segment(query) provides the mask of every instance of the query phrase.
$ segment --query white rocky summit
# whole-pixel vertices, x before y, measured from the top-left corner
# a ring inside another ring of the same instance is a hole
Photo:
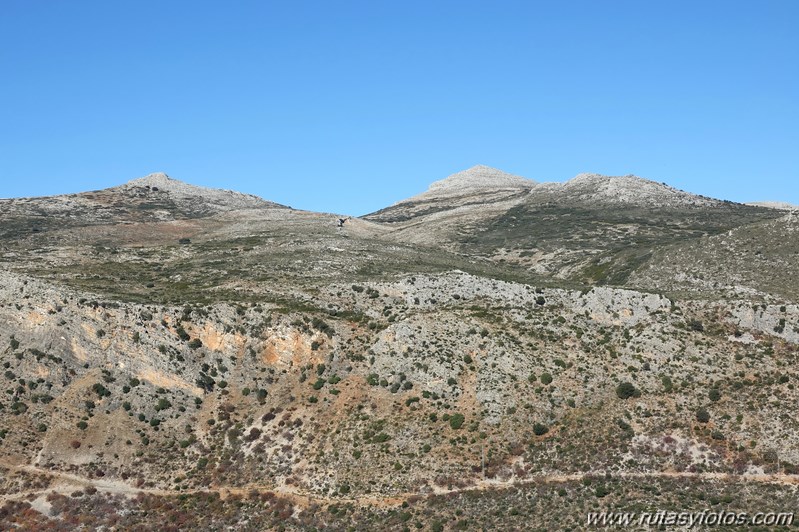
[[[140,178],[134,179],[128,182],[129,185],[140,186],[169,186],[179,182],[171,178],[166,173],[160,172],[156,172]]]
[[[668,185],[632,175],[616,176],[609,176],[591,173],[582,173],[564,183],[548,184],[548,192],[555,193],[562,198],[568,197],[573,200],[594,203],[607,203],[657,207],[699,205],[705,206],[718,205],[720,201],[682,191]]]
[[[520,192],[529,191],[530,197],[548,201],[573,201],[593,203],[618,204],[645,206],[703,206],[718,205],[720,201],[688,193],[667,185],[632,175],[610,176],[592,173],[582,173],[565,182],[553,182],[541,183],[516,175],[483,165],[477,165],[466,170],[453,174],[442,180],[433,182],[427,191],[411,200],[440,198],[476,194]]]
[[[255,195],[242,193],[230,190],[204,187],[192,185],[176,179],[170,178],[166,173],[158,172],[140,178],[134,179],[118,188],[124,190],[147,188],[153,191],[167,192],[172,198],[194,201],[198,199],[215,208],[226,209],[243,209],[277,205],[267,201]]]
[[[457,191],[461,189],[486,188],[500,189],[505,188],[532,188],[537,182],[516,175],[510,174],[494,168],[482,165],[477,165],[465,170],[451,175],[444,179],[432,183],[429,188],[429,192],[444,192]]]
[[[180,195],[187,195],[187,194],[204,196],[211,195],[216,195],[220,193],[248,196],[247,194],[221,189],[216,189],[193,185],[184,182],[170,177],[166,173],[156,172],[140,178],[134,179],[128,182],[120,187],[127,189],[135,187],[137,188],[144,187],[174,193]]]

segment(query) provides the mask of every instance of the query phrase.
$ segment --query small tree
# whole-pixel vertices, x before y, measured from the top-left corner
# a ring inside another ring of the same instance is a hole
[[[178,325],[176,329],[176,332],[180,339],[184,341],[188,341],[190,338],[189,334],[188,334],[182,326],[183,325]]]
[[[705,423],[709,422],[710,418],[710,414],[709,413],[706,409],[702,408],[701,408],[697,410],[696,415],[696,420],[701,423]]]
[[[616,395],[621,399],[625,400],[631,397],[640,397],[640,392],[632,383],[628,382],[622,382],[616,389]]]

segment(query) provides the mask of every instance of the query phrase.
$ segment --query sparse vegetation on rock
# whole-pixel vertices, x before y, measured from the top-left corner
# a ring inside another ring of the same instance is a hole
[[[795,501],[795,491],[782,477],[799,465],[799,424],[791,410],[798,398],[799,328],[795,220],[776,211],[710,200],[633,177],[579,176],[567,184],[541,185],[479,167],[406,201],[337,228],[335,217],[285,208],[250,196],[195,188],[159,175],[113,189],[46,199],[0,200],[0,381],[4,384],[0,405],[0,529],[45,529],[68,525],[100,528],[411,529],[581,529],[588,508],[758,508]],[[776,482],[763,483],[758,475],[776,475]]]

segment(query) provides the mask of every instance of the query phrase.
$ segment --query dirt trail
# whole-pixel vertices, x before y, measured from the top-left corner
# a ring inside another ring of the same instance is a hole
[[[561,474],[545,474],[520,480],[505,480],[481,479],[471,486],[452,489],[437,486],[428,493],[408,493],[385,496],[330,497],[304,492],[291,486],[260,485],[256,484],[232,487],[220,486],[179,490],[134,487],[121,481],[88,478],[68,473],[43,469],[32,465],[0,464],[8,469],[49,476],[56,481],[47,488],[0,495],[0,501],[27,499],[32,496],[40,496],[51,492],[70,493],[78,489],[91,486],[101,492],[133,496],[139,494],[159,496],[172,496],[203,493],[217,493],[223,498],[233,495],[245,496],[253,492],[271,492],[291,500],[297,505],[354,503],[361,505],[384,507],[399,506],[410,497],[432,494],[443,494],[511,488],[538,483],[562,483],[580,481],[587,477],[604,477],[604,472]],[[789,485],[799,487],[799,475],[771,474],[751,474],[739,475],[723,473],[668,472],[624,472],[611,474],[615,479],[633,479],[682,478],[702,480]]]

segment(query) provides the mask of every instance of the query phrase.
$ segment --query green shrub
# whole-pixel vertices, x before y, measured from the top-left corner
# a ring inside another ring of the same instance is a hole
[[[540,378],[541,382],[545,385],[549,385],[553,380],[553,378],[551,374],[547,373],[543,373]]]
[[[688,328],[693,331],[699,332],[703,332],[704,331],[704,327],[702,322],[698,320],[694,319],[690,319],[687,323]]]
[[[640,397],[640,392],[632,383],[628,382],[622,382],[616,389],[616,395],[621,399],[625,400],[631,397]]]
[[[538,436],[542,436],[546,434],[549,430],[547,426],[540,423],[535,423],[533,426],[533,430],[534,434]]]
[[[702,408],[701,408],[697,410],[696,415],[696,420],[701,423],[705,423],[709,422],[710,418],[710,414],[709,413],[706,409]]]
[[[464,414],[456,413],[451,415],[449,419],[449,423],[451,428],[456,430],[461,428],[465,420]]]
[[[176,332],[181,340],[186,341],[190,339],[189,335],[182,326],[183,325],[179,325],[176,329]]]
[[[92,387],[92,391],[94,391],[100,398],[111,395],[111,392],[101,384],[99,383],[95,383]]]

